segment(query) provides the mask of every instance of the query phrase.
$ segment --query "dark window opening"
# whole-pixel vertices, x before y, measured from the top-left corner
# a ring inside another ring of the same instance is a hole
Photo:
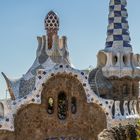
[[[66,96],[64,92],[60,92],[58,96],[58,118],[61,120],[65,120],[67,116],[67,100]]]
[[[136,95],[135,92],[135,85],[133,83],[132,88],[132,95],[135,96]]]
[[[107,98],[106,95],[102,94],[99,96],[102,98]]]
[[[115,65],[117,63],[118,59],[118,57],[117,56],[113,56],[113,65]]]
[[[72,97],[71,100],[71,110],[72,114],[76,114],[77,110],[77,101],[75,97]]]
[[[124,101],[120,101],[120,110],[122,115],[124,115],[124,106],[123,108]]]
[[[54,110],[54,102],[53,98],[49,97],[47,103],[47,111],[49,114],[53,114]]]
[[[115,114],[115,104],[113,104],[112,109],[112,118],[114,118]]]
[[[123,62],[126,66],[127,64],[127,56],[123,56]]]
[[[124,95],[128,95],[129,93],[128,94],[128,89],[127,85],[124,85],[123,88],[123,93]]]

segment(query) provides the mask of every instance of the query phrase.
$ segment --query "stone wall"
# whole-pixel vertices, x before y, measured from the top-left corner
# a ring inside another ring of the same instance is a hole
[[[113,88],[111,89],[113,90],[111,95],[110,96],[111,99],[123,101],[124,100],[136,100],[138,99],[139,89],[139,81],[135,79],[125,78],[120,79],[113,77],[108,80],[112,83]]]
[[[15,140],[15,134],[12,132],[7,131],[3,130],[4,131],[0,131],[0,140]]]
[[[90,103],[91,104],[87,103],[85,92],[82,85],[76,78],[69,75],[62,74],[64,75],[59,75],[55,76],[48,81],[47,82],[44,86],[44,90],[42,92],[42,101],[41,105],[31,104],[27,106],[23,106],[18,112],[15,117],[15,132],[11,134],[10,132],[4,133],[3,132],[0,136],[0,140],[38,140],[61,139],[68,139],[93,140],[97,140],[97,135],[106,128],[106,117],[104,113],[100,107],[98,105]],[[58,117],[58,96],[59,92],[63,92],[61,91],[65,92],[67,99],[68,104],[67,107],[67,115],[65,120],[60,120]],[[54,110],[53,114],[48,114],[47,109],[47,102],[49,97],[53,98],[54,100]],[[71,97],[75,97],[77,101],[77,109],[76,114],[72,114],[71,109]]]

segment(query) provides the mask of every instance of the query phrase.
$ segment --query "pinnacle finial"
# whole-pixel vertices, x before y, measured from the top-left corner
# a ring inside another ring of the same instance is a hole
[[[48,48],[51,49],[53,44],[53,36],[57,36],[59,28],[59,18],[55,12],[51,10],[46,16],[44,21],[45,25],[45,29],[47,32],[48,44]]]
[[[44,21],[45,23],[45,30],[47,30],[47,32],[51,32],[49,31],[53,32],[57,32],[59,29],[59,18],[57,14],[53,11],[51,10],[46,16]]]

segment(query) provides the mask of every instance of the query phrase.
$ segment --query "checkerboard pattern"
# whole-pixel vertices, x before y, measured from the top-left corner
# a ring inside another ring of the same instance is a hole
[[[109,11],[110,11],[109,14],[109,23],[107,33],[106,48],[113,47],[131,47],[130,42],[131,38],[130,40],[129,32],[129,28],[127,19],[128,15],[126,7],[127,3],[126,0],[110,0]]]

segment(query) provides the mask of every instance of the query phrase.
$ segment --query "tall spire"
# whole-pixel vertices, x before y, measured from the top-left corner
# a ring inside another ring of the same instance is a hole
[[[131,40],[129,34],[129,28],[127,19],[128,15],[126,7],[127,3],[126,0],[110,0],[109,9],[109,23],[107,31],[106,48],[114,48],[127,47],[131,48],[130,41]]]
[[[106,46],[104,50],[100,50],[97,56],[98,58],[98,66],[102,67],[103,75],[109,78],[110,77],[118,77],[120,78],[125,77],[129,77],[134,78],[138,76],[139,78],[140,71],[138,67],[138,61],[136,60],[137,56],[133,53],[132,48],[130,44],[129,28],[127,19],[128,15],[126,7],[127,3],[127,1],[125,0],[110,0],[109,7],[109,23],[108,27],[107,34]]]

